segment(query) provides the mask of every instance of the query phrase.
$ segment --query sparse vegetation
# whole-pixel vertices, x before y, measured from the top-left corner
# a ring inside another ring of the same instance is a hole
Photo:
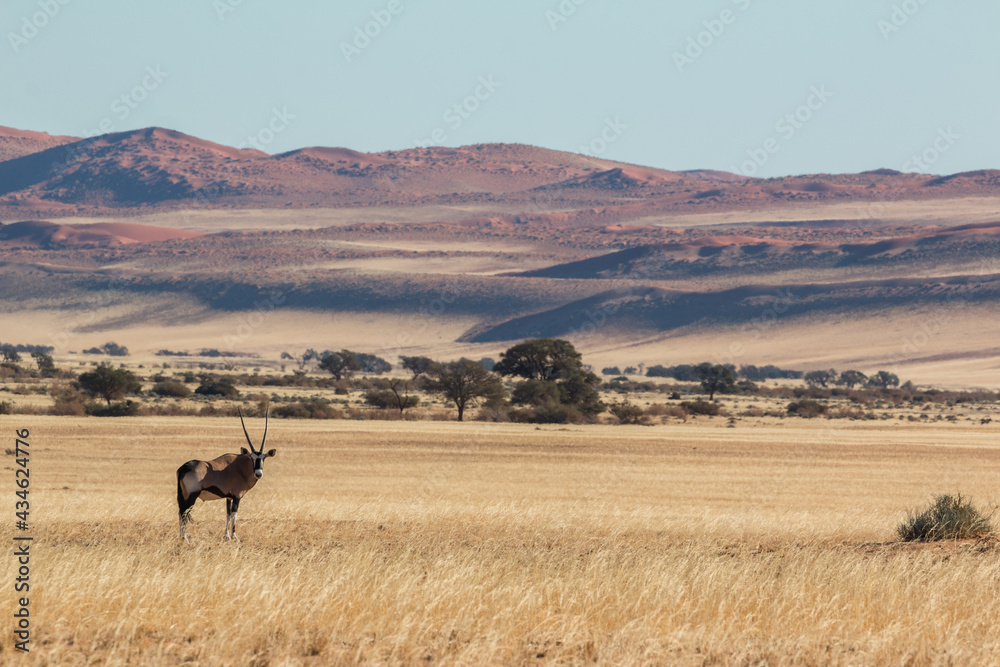
[[[129,352],[127,348],[114,342],[109,342],[99,347],[94,347],[83,350],[83,354],[116,356],[128,356]]]

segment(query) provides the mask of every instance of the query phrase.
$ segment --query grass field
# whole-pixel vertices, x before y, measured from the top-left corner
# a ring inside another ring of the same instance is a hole
[[[0,633],[3,664],[319,665],[352,663],[451,664],[995,664],[1000,658],[999,549],[993,540],[910,546],[895,542],[895,525],[935,493],[960,492],[986,508],[996,502],[1000,447],[993,428],[970,425],[801,420],[730,429],[723,419],[650,427],[274,420],[267,443],[279,451],[239,509],[238,542],[224,542],[225,503],[197,503],[188,546],[178,542],[174,470],[188,458],[213,458],[243,445],[239,422],[229,418],[80,418],[17,415],[1,417],[6,448],[14,446],[14,429],[30,428],[32,525],[31,653],[15,659],[10,629]],[[12,511],[15,457],[7,455],[4,464]],[[6,588],[17,574],[13,557],[0,566]],[[258,439],[263,420],[253,419],[247,428]]]

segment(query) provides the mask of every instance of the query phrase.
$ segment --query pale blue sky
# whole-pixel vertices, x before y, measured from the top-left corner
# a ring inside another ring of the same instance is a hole
[[[158,125],[234,146],[253,136],[271,154],[310,145],[344,146],[365,151],[409,148],[434,139],[451,146],[485,142],[520,142],[671,169],[712,168],[771,176],[795,173],[852,172],[881,167],[945,173],[1000,166],[1000,124],[996,120],[1000,92],[1000,4],[992,0],[826,0],[713,0],[704,2],[567,0],[505,1],[382,0],[351,2],[236,0],[166,1],[6,0],[0,7],[0,125],[74,135],[93,133],[102,123],[116,131]],[[372,11],[392,19],[355,52],[343,51],[373,19]],[[914,166],[914,154],[928,162]]]

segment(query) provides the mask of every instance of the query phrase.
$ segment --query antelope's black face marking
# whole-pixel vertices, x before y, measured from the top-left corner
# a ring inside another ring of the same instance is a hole
[[[255,477],[259,479],[263,476],[262,466],[264,459],[275,456],[276,452],[275,448],[264,452],[250,452],[249,455],[253,464]]]
[[[265,458],[266,458],[266,454],[250,453],[254,468],[254,474],[256,478],[260,479],[263,475],[262,465]]]

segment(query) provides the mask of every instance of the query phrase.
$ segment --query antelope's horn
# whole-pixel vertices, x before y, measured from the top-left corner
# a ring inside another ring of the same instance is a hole
[[[260,453],[263,453],[266,442],[267,432],[268,418],[269,406],[265,411],[265,429],[260,449]]]
[[[256,452],[256,451],[248,434],[243,420],[242,413],[240,408],[238,408],[238,412],[246,439],[249,445],[252,452]]]

